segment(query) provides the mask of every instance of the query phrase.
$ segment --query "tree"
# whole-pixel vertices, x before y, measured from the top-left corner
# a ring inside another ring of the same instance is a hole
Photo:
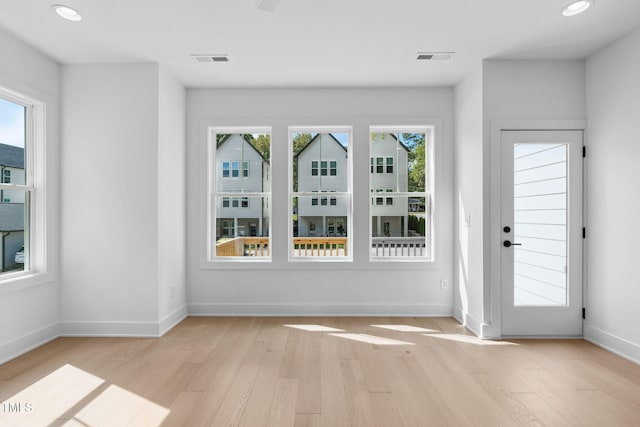
[[[409,149],[408,158],[409,162],[408,191],[413,192],[425,192],[425,187],[426,177],[425,162],[426,158],[425,153],[425,134],[403,133],[401,136],[401,140]]]
[[[270,134],[259,134],[256,136],[251,135],[251,141],[249,141],[256,149],[266,160],[270,159]]]

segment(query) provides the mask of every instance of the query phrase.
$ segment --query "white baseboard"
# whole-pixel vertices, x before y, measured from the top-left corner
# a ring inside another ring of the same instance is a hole
[[[58,323],[53,323],[51,324],[5,343],[0,344],[0,365],[23,354],[43,345],[59,336],[59,327]]]
[[[452,305],[401,305],[339,304],[248,304],[228,303],[216,304],[196,303],[188,305],[188,315],[193,316],[312,316],[316,317],[325,316],[387,316],[396,317],[407,316],[430,317],[446,317],[452,315]]]
[[[584,339],[607,350],[612,352],[638,364],[640,364],[640,345],[609,333],[585,323],[583,331]]]
[[[479,337],[482,337],[483,327],[482,323],[467,313],[463,311],[461,307],[453,307],[453,317],[457,320],[464,326],[475,334]]]
[[[159,336],[162,336],[185,319],[187,316],[187,306],[183,305],[173,312],[169,314],[160,320],[159,325],[159,331],[158,329]]]
[[[159,337],[159,326],[158,322],[140,322],[134,321],[130,322],[122,321],[65,321],[60,323],[60,336],[71,337]]]

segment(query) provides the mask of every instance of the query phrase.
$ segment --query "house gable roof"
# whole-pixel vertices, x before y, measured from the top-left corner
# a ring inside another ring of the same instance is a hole
[[[317,140],[318,140],[321,133],[317,133],[299,152],[294,155],[294,157],[297,157]],[[333,135],[333,134],[330,133],[328,134],[335,143],[346,152],[347,152],[347,148],[340,143]]]
[[[243,140],[257,153],[263,160],[265,162],[268,164],[270,163],[268,159],[267,160],[261,152],[252,144],[248,137],[248,134],[242,134],[243,136]],[[220,148],[223,144],[229,140],[233,134],[225,134],[221,140],[216,144],[216,148]]]
[[[11,167],[15,168],[24,169],[24,148],[14,146],[0,143],[0,166]]]

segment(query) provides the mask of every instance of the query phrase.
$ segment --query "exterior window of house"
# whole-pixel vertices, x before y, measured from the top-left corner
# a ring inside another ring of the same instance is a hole
[[[321,176],[327,176],[328,174],[327,166],[328,162],[326,161],[321,161]]]
[[[45,259],[44,248],[45,235],[42,228],[35,230],[31,225],[45,222],[43,209],[33,209],[41,199],[37,199],[44,192],[44,162],[38,153],[44,153],[43,144],[44,126],[43,114],[44,105],[12,92],[11,93],[0,88],[0,235],[0,281],[29,271],[44,272]]]
[[[384,173],[384,158],[382,157],[377,157],[376,160],[376,172],[379,174]]]
[[[433,128],[425,126],[400,128],[372,127],[370,131],[370,158],[375,159],[375,174],[373,170],[373,160],[370,176],[370,192],[385,192],[384,197],[376,197],[370,208],[371,251],[370,256],[371,261],[391,261],[402,260],[427,261],[432,260],[432,250],[433,240],[431,202],[433,195],[433,178],[434,174],[432,149],[433,143]]]
[[[352,218],[351,207],[351,145],[352,131],[350,127],[314,128],[289,127],[289,150],[290,154],[289,173],[290,178],[289,195],[291,216],[289,222],[289,261],[352,261],[350,230]]]
[[[372,156],[370,159],[370,173],[373,174],[375,169],[374,168],[374,159]]]
[[[386,200],[386,206],[393,205],[394,198],[392,197],[387,197]],[[393,192],[393,189],[386,189],[386,192]]]
[[[271,261],[271,256],[271,202],[271,162],[270,128],[261,127],[251,128],[223,127],[211,127],[209,131],[209,154],[208,158],[210,202],[208,212],[209,222],[208,261]]]

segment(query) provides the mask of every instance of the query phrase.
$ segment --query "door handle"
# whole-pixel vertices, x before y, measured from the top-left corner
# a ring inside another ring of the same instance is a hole
[[[523,244],[519,243],[512,243],[511,241],[507,240],[506,239],[503,243],[503,246],[509,248],[507,247],[515,246],[519,246]]]

